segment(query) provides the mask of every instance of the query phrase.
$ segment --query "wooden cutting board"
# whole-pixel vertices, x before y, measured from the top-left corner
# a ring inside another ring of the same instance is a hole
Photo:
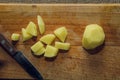
[[[38,58],[32,55],[31,52],[30,47],[37,41],[38,41],[41,36],[40,33],[36,40],[32,40],[32,39],[28,41],[23,43],[21,38],[15,47],[19,50],[23,52],[26,57],[30,60],[41,73],[45,79],[60,80],[120,80],[120,4],[0,4],[0,32],[2,32],[9,40],[11,43],[10,37],[13,32],[16,32],[21,34],[21,28],[25,28],[29,22],[30,21],[34,21],[37,25],[37,15],[41,15],[43,18],[46,25],[46,30],[45,34],[52,33],[55,29],[65,25],[68,31],[68,36],[66,42],[69,42],[71,45],[71,49],[67,52],[59,52],[57,57],[55,60],[51,61],[47,60],[43,57]],[[101,51],[94,54],[91,54],[82,48],[81,43],[82,36],[86,25],[91,24],[93,23],[98,24],[102,26],[105,32],[106,37],[105,40],[105,44],[102,50]],[[27,79],[34,79],[28,75],[14,59],[12,59],[0,46],[0,78]]]

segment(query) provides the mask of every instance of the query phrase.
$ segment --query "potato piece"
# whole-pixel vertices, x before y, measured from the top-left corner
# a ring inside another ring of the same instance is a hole
[[[41,51],[41,47],[42,49],[44,45],[39,41],[35,43],[31,48],[31,50],[35,53],[39,51],[40,49]]]
[[[57,56],[58,50],[58,49],[52,46],[48,45],[47,45],[44,56],[50,58]]]
[[[27,26],[26,31],[30,34],[34,36],[37,36],[37,28],[35,24],[35,22],[34,24],[31,20]]]
[[[39,30],[42,35],[45,31],[45,24],[41,16],[38,15],[37,18],[39,29]]]
[[[26,31],[23,27],[22,29],[22,40],[24,41],[28,40],[32,38],[32,37],[33,36],[28,33]]]
[[[70,46],[70,43],[65,43],[59,42],[55,42],[55,47],[62,50],[69,50]]]
[[[33,53],[34,55],[39,56],[43,54],[44,54],[45,50],[45,48],[43,46],[42,48],[38,50],[38,51]]]
[[[14,33],[13,33],[11,37],[11,40],[14,41],[18,41],[20,37],[20,34]]]
[[[67,34],[67,29],[65,27],[61,27],[57,29],[54,31],[54,33],[60,40],[60,41],[64,42],[66,38],[68,33]]]
[[[103,44],[105,37],[104,31],[103,31],[102,27],[96,24],[89,24],[91,25],[87,25],[84,32],[82,40],[82,46],[86,49],[94,49],[99,46]]]
[[[48,35],[44,35],[44,36],[40,38],[40,41],[46,44],[50,44],[54,41],[55,37],[55,35],[53,34],[46,34]]]

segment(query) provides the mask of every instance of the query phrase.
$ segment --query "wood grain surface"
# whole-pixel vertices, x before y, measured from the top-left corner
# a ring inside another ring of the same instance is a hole
[[[0,0],[0,3],[28,3],[26,4],[31,3],[51,3],[49,4],[53,3],[51,4],[56,3],[120,3],[120,0]]]
[[[28,41],[23,43],[21,38],[20,40],[15,46],[18,50],[22,51],[26,57],[30,60],[41,73],[45,79],[58,80],[120,80],[120,5],[118,4],[0,4],[0,32],[4,34],[7,39],[11,42],[10,37],[13,32],[16,32],[21,34],[21,28],[25,28],[29,22],[30,21],[34,21],[37,25],[37,18],[36,18],[38,14],[42,16],[46,25],[46,30],[45,34],[52,33],[57,28],[65,25],[68,31],[68,36],[66,42],[72,43],[71,44],[71,49],[67,52],[59,52],[57,57],[55,60],[51,61],[47,60],[43,57],[38,58],[32,55],[31,52],[30,47],[37,41],[38,41],[41,36],[40,33],[36,40],[32,40],[32,39]],[[81,43],[82,36],[86,25],[94,23],[98,24],[102,26],[105,32],[106,37],[105,40],[105,44],[102,49],[98,52],[94,54],[91,54],[82,48]],[[11,79],[34,79],[28,75],[17,62],[13,59],[0,47],[0,79],[4,78]]]

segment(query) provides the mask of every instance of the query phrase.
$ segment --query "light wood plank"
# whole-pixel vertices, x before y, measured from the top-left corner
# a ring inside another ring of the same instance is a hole
[[[119,59],[120,53],[120,4],[0,4],[0,32],[4,34],[7,39],[11,42],[10,37],[13,32],[16,32],[21,33],[21,28],[26,27],[29,21],[34,21],[37,25],[37,21],[36,17],[38,14],[42,16],[45,22],[46,26],[46,30],[45,34],[52,33],[57,28],[61,26],[65,26],[68,30],[68,36],[66,42],[67,42],[71,43],[71,47],[70,51],[63,53],[59,52],[58,57],[53,61],[48,61],[43,57],[37,58],[31,54],[30,47],[31,46],[37,41],[38,41],[41,36],[40,33],[36,41],[32,39],[24,43],[23,44],[22,39],[17,43],[16,48],[24,53],[24,54],[35,66],[41,73],[45,79],[62,80],[119,80],[120,78],[120,57]],[[105,45],[103,49],[99,52],[95,54],[94,55],[90,54],[82,48],[81,43],[82,36],[86,25],[91,24],[91,23],[95,23],[101,25],[103,28],[105,32],[106,37],[105,41]],[[20,65],[14,61],[0,46],[0,78],[7,78],[32,79],[20,66]]]

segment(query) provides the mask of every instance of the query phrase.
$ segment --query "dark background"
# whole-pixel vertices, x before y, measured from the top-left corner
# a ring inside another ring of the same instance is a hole
[[[0,0],[0,3],[119,3],[120,1],[120,0]]]

